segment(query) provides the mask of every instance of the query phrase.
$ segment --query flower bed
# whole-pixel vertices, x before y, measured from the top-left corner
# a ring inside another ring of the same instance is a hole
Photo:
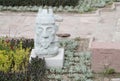
[[[7,70],[8,71],[1,70],[0,75],[0,80],[5,81],[11,81],[11,77],[12,79],[12,81],[45,81],[78,81],[92,81],[91,79],[93,76],[91,69],[91,58],[89,50],[88,52],[87,49],[89,44],[89,40],[87,39],[83,39],[78,38],[74,39],[66,39],[60,40],[60,44],[59,42],[60,47],[64,47],[65,48],[65,52],[64,65],[62,69],[57,69],[53,68],[49,69],[46,69],[45,65],[45,61],[41,59],[35,58],[34,60],[34,57],[31,63],[28,63],[28,61],[23,59],[25,61],[26,65],[27,66],[22,66],[24,67],[24,69],[20,69],[16,70],[17,69]],[[8,48],[11,45],[13,45],[14,49],[15,50],[19,48],[21,48],[23,50],[28,49],[27,45],[26,45],[25,49],[23,48],[22,48],[24,44],[21,42],[20,43],[18,42],[17,44],[10,42]],[[34,42],[28,39],[27,40],[31,42],[26,42],[25,44],[32,45]],[[0,45],[1,49],[3,49],[3,47],[1,45],[4,45],[4,43],[1,43]],[[17,59],[20,55],[23,56],[24,56],[25,53],[23,52],[22,54],[18,55]],[[6,46],[6,42],[8,43],[8,38],[7,41],[5,41],[4,40]],[[17,55],[16,52],[12,56]],[[15,62],[17,61],[21,62],[20,61],[16,59]],[[33,48],[33,46],[30,46],[30,48]],[[23,39],[19,39],[22,41],[23,41]],[[10,50],[13,50],[13,48],[11,49],[10,47]],[[28,59],[29,57],[30,56],[26,57]],[[4,57],[0,58],[3,59],[4,59]],[[4,53],[0,54],[3,55],[3,54]],[[1,62],[0,65],[2,65]],[[22,64],[24,65],[24,63]],[[14,68],[13,66],[12,68]]]

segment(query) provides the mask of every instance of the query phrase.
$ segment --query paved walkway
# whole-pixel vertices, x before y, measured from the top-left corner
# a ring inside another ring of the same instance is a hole
[[[120,17],[120,6],[118,6],[116,10],[117,11],[107,12],[102,12],[101,15],[95,16],[96,15],[82,16],[79,14],[71,14],[67,13],[61,14],[63,13],[56,14],[59,15],[65,20],[63,22],[59,23],[60,25],[58,33],[67,33],[71,34],[71,37],[77,37],[81,36],[94,35],[96,40],[101,41],[107,41],[112,39],[113,35],[116,30],[116,24],[118,20]],[[3,36],[7,35],[8,36],[21,37],[33,38],[34,36],[35,18],[37,13],[33,12],[4,12],[0,12],[0,35]]]

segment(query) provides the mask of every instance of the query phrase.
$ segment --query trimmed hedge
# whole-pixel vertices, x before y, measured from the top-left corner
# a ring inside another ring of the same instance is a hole
[[[44,6],[46,5],[49,6],[61,6],[59,5],[66,6],[74,6],[78,5],[79,0],[0,0],[0,5],[7,6],[32,6],[36,5],[37,6],[42,6],[40,5]]]
[[[28,63],[28,65],[25,70],[24,72],[24,70],[20,72],[15,72],[17,71],[12,72],[8,72],[0,71],[0,81],[45,81],[44,79],[46,79],[46,81],[47,81],[49,81],[45,78],[45,74],[46,68],[45,60],[37,57],[35,58],[33,58],[31,59],[31,63]]]
[[[97,9],[98,8],[102,8],[113,3],[114,2],[119,2],[120,0],[62,0],[64,1],[60,0],[12,0],[14,1],[10,0],[0,0],[0,11],[4,11],[8,10],[13,11],[24,12],[33,11],[31,12],[36,12],[41,8],[53,8],[53,11],[56,12],[73,12],[77,13],[75,12],[79,13],[90,12]]]

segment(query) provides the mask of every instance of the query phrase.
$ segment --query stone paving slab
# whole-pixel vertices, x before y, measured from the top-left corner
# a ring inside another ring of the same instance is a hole
[[[81,16],[81,14],[69,13],[58,13],[56,14],[60,16],[64,19],[63,22],[59,23],[60,27],[59,26],[59,31],[56,33],[67,33],[71,34],[71,37],[77,37],[91,35],[95,36],[95,40],[98,41],[111,41],[115,31],[116,31],[116,24],[118,20],[120,17],[120,10],[119,5],[116,9],[116,11],[108,12],[102,12],[101,15],[95,16],[94,15],[90,16],[90,14],[86,14],[89,16]],[[8,12],[0,12],[0,36],[6,36],[19,37],[34,38],[34,36],[35,20],[37,13],[38,12],[12,12],[6,11]]]
[[[120,81],[120,78],[114,78],[112,79],[110,80],[112,81]]]

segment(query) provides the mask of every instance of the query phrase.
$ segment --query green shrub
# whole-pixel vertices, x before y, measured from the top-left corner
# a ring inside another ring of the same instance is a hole
[[[25,70],[25,68],[27,65],[27,63],[29,59],[29,49],[28,48],[24,49],[22,47],[22,42],[19,42],[18,46],[14,46],[13,44],[13,47],[9,40],[5,40],[4,42],[1,38],[0,43],[0,71],[9,72],[14,71],[18,72],[22,70]]]
[[[106,68],[103,73],[105,75],[114,74],[115,73],[115,69],[111,68]]]
[[[33,57],[30,64],[29,62],[29,55],[30,49],[28,48],[33,48],[34,41],[32,40],[34,39],[16,39],[4,38],[0,38],[0,81],[41,81],[43,80],[46,69],[45,60],[43,59],[39,59],[38,57],[34,58]]]
[[[34,46],[34,40],[32,39],[18,38],[9,38],[5,37],[7,38],[0,38],[0,50],[5,49],[6,50],[10,50],[11,47],[12,49],[15,48],[19,48],[19,45],[21,41],[22,43],[22,48],[25,49],[30,48],[30,51]],[[8,46],[5,46],[6,45]]]
[[[0,81],[27,81],[27,77],[25,73],[23,72],[17,72],[9,73],[5,73],[2,71],[0,71]]]
[[[0,81],[45,81],[45,77],[44,79],[46,69],[45,62],[45,60],[44,59],[40,59],[36,57],[37,58],[32,58],[31,63],[28,63],[28,68],[27,66],[24,72],[23,70],[19,72],[8,72],[0,71]],[[46,81],[48,81],[47,79]]]
[[[112,1],[119,2],[120,2],[120,0],[114,0]]]
[[[101,8],[107,6],[105,5],[110,5],[114,2],[119,2],[120,0],[0,0],[0,11],[10,10],[11,11],[31,11],[35,12],[39,10],[39,8],[45,8],[52,7],[54,12],[75,12],[79,13],[90,12],[97,9],[97,8]]]
[[[41,6],[39,5],[46,6],[44,5],[51,6],[60,6],[60,5],[64,6],[68,5],[69,6],[76,6],[77,5],[79,0],[0,0],[0,5],[7,6],[31,6],[29,5],[34,6],[34,5]]]
[[[45,75],[46,67],[45,60],[37,57],[36,58],[32,58],[31,61],[31,63],[29,63],[28,68],[28,74],[30,77],[30,81],[43,81],[44,75]]]

